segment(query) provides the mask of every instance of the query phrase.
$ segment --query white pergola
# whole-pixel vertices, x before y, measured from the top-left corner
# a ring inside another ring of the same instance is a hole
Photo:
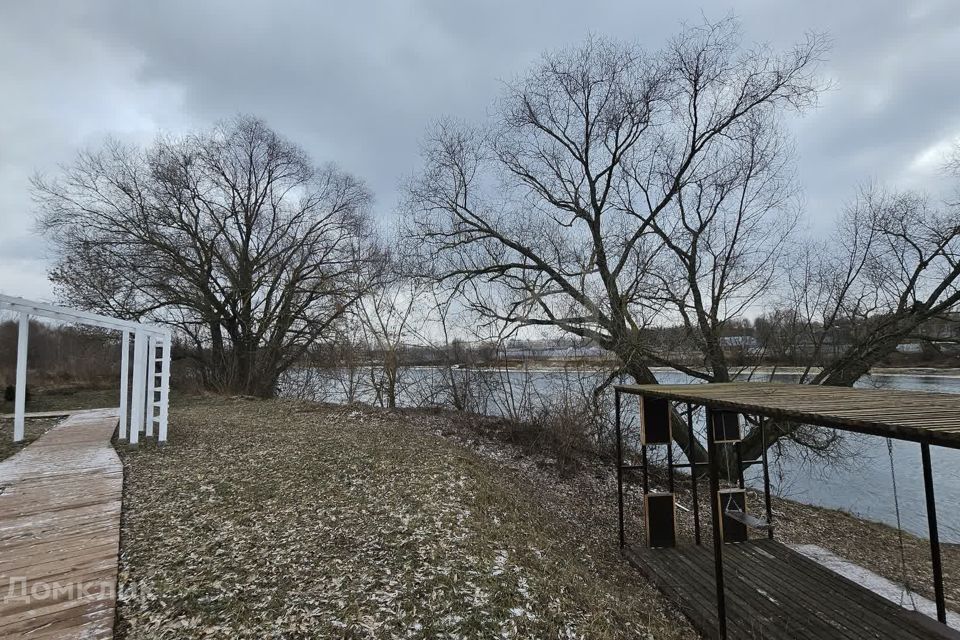
[[[122,332],[122,351],[120,367],[119,417],[119,438],[136,447],[142,431],[146,437],[153,437],[155,425],[158,443],[167,442],[170,367],[171,331],[157,325],[129,321],[0,294],[0,310],[12,311],[19,316],[14,424],[13,442],[21,442],[24,437],[25,401],[29,323],[30,317],[46,318],[62,322],[86,325]],[[132,394],[129,382],[131,334],[133,338],[133,369]]]

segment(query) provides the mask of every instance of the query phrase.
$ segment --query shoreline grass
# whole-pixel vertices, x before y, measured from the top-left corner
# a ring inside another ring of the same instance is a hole
[[[178,403],[172,410],[171,444],[160,449],[148,446],[132,452],[121,449],[126,475],[121,564],[118,638],[429,638],[496,637],[519,638],[689,638],[697,635],[661,596],[619,558],[615,537],[577,519],[569,518],[570,498],[557,493],[549,500],[520,474],[433,432],[446,418],[276,400],[202,399]]]

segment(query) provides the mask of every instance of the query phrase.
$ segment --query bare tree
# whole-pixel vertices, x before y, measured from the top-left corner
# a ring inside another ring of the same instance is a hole
[[[924,339],[919,330],[924,323],[937,319],[956,321],[952,314],[960,303],[960,206],[951,202],[935,207],[925,195],[911,192],[889,192],[876,186],[863,189],[854,203],[845,210],[831,239],[804,253],[805,259],[798,263],[790,289],[792,295],[790,312],[794,325],[795,350],[807,363],[800,376],[800,383],[851,386],[896,349],[903,340]],[[828,452],[833,436],[791,424],[777,424],[772,429],[774,437],[789,437],[816,451]],[[760,431],[752,430],[744,439],[743,452],[748,458],[761,454]]]
[[[783,54],[760,47],[743,49],[735,20],[683,30],[662,52],[648,55],[636,47],[592,38],[579,48],[547,56],[524,79],[508,87],[489,127],[475,128],[444,122],[426,139],[423,170],[410,186],[405,231],[427,254],[438,278],[454,282],[474,307],[490,319],[525,326],[552,326],[591,340],[618,355],[624,372],[642,384],[656,382],[651,365],[669,364],[705,380],[724,380],[730,376],[717,340],[726,320],[756,301],[775,274],[769,266],[791,226],[774,224],[774,218],[791,219],[789,149],[779,132],[778,117],[784,110],[802,110],[815,102],[819,89],[814,73],[825,40],[815,35]],[[690,367],[666,357],[657,344],[649,344],[642,329],[670,317],[681,319],[704,353],[703,367]],[[677,427],[675,437],[699,456],[704,452]]]
[[[485,413],[489,410],[489,387],[485,384],[486,370],[496,351],[495,344],[477,335],[475,315],[462,308],[460,296],[430,280],[423,280],[421,302],[426,315],[419,324],[416,338],[429,355],[430,372],[418,375],[415,383],[408,388],[412,401],[419,406],[446,407],[462,412]],[[465,337],[476,338],[469,343],[465,341]]]
[[[367,213],[371,195],[360,181],[330,165],[315,167],[301,149],[278,135],[259,119],[239,116],[206,132],[180,137],[161,137],[149,148],[137,149],[111,141],[101,151],[83,153],[55,179],[34,179],[40,227],[52,240],[59,256],[50,275],[61,297],[78,306],[127,318],[146,318],[174,326],[189,340],[204,382],[209,388],[265,396],[275,393],[278,377],[338,322],[363,294],[364,276],[375,254]]]
[[[396,409],[398,393],[400,389],[401,359],[405,345],[419,338],[427,320],[428,302],[425,297],[429,284],[423,280],[405,276],[403,267],[387,255],[382,270],[384,277],[362,298],[358,307],[358,316],[371,349],[379,358],[379,367],[371,366],[372,385],[375,396],[381,405]]]

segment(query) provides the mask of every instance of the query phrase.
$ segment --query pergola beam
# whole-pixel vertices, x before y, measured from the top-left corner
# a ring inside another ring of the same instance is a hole
[[[125,330],[122,335],[121,348],[120,381],[120,397],[119,401],[120,415],[118,438],[122,441],[128,440],[128,430],[129,422],[128,415],[129,393],[129,362],[130,340],[130,331]]]
[[[16,376],[14,426],[13,440],[18,443],[24,439],[29,321],[32,316],[121,332],[120,399],[119,439],[128,439],[131,446],[137,446],[141,429],[148,437],[153,435],[155,420],[160,443],[166,440],[168,415],[171,330],[157,325],[130,321],[6,295],[0,294],[0,311],[11,311],[17,314],[19,319]],[[130,338],[132,333],[134,340],[133,375],[132,390],[128,387]],[[161,366],[156,372],[158,361]]]
[[[161,336],[171,334],[168,329],[152,324],[129,321],[93,313],[59,307],[55,305],[29,300],[22,298],[0,294],[0,310],[6,310],[21,313],[25,312],[33,316],[49,318],[63,322],[81,324],[119,331],[141,331],[151,335]]]

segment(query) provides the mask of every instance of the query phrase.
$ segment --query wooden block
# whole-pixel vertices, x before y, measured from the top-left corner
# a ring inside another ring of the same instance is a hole
[[[748,532],[747,527],[744,523],[734,520],[726,515],[726,510],[746,512],[746,494],[744,489],[736,488],[722,489],[718,492],[718,506],[722,515],[721,522],[721,536],[724,542],[729,543],[744,542],[748,540]]]
[[[646,528],[647,546],[656,548],[676,546],[675,505],[675,501],[673,493],[649,493],[644,496],[645,530]]]
[[[733,412],[719,411],[712,412],[712,423],[714,442],[721,443],[739,442],[741,440],[739,414]]]
[[[640,397],[641,430],[641,443],[646,444],[667,444],[671,441],[670,422],[670,402],[664,399],[645,397]]]

